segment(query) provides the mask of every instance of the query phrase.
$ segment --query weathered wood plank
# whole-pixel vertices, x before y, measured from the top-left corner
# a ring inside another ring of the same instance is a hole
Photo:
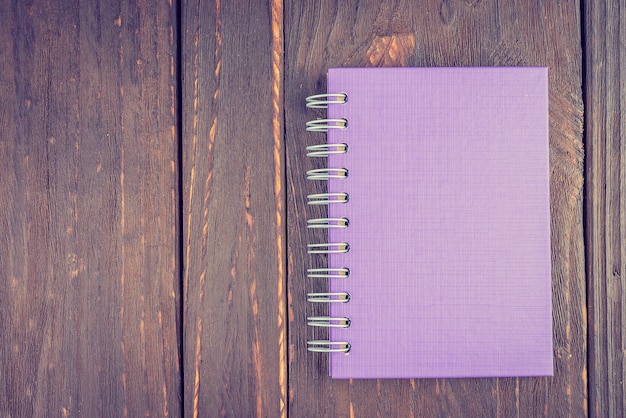
[[[0,28],[0,193],[0,341],[0,415],[5,416],[177,416],[181,415],[179,357],[179,297],[177,137],[175,98],[175,59],[176,7],[170,3],[2,1],[0,7],[3,23]]]
[[[285,87],[288,223],[289,345],[289,411],[294,416],[305,416],[311,411],[328,416],[487,416],[584,415],[586,411],[586,357],[585,280],[582,217],[583,152],[582,145],[582,121],[583,117],[579,3],[575,1],[526,3],[522,6],[511,2],[481,1],[432,1],[415,4],[408,2],[331,2],[321,5],[315,2],[286,3],[285,18],[286,78]],[[305,155],[304,144],[323,142],[324,136],[304,133],[304,122],[320,114],[305,110],[304,99],[307,95],[325,91],[325,73],[330,66],[490,66],[495,65],[530,65],[550,67],[551,187],[555,371],[554,378],[411,380],[370,380],[334,381],[329,379],[327,357],[306,353],[305,343],[315,335],[305,324],[305,318],[313,312],[306,302],[306,293],[315,286],[304,279],[304,272],[310,264],[305,245],[323,238],[305,229],[306,218],[321,214],[306,207],[305,194],[313,192],[313,185],[306,182],[304,173],[314,165]]]
[[[182,11],[183,39],[183,155],[184,337],[184,375],[185,411],[188,416],[278,416],[286,414],[286,318],[284,174],[282,120],[282,8],[280,2],[240,4],[202,0],[184,3]]]
[[[624,171],[626,120],[624,113],[626,106],[626,54],[623,47],[626,42],[626,7],[622,1],[585,1],[586,117],[586,129],[585,144],[587,152],[586,169],[586,226],[589,321],[589,348],[590,416],[625,416],[626,393],[623,383],[625,376],[624,350],[625,304],[624,290],[626,286],[624,277],[626,254],[626,193],[626,175]]]

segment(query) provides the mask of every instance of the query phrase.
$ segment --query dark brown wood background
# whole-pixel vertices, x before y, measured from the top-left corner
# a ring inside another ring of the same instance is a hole
[[[624,272],[626,224],[624,145],[626,97],[626,8],[618,0],[507,2],[493,0],[363,1],[84,1],[0,0],[0,371],[0,417],[59,416],[232,416],[236,417],[315,416],[623,416],[625,412],[624,367]],[[327,375],[327,357],[306,353],[305,342],[315,336],[303,321],[311,308],[304,300],[309,287],[303,275],[310,262],[304,247],[315,238],[304,223],[313,214],[303,201],[313,189],[303,173],[314,164],[304,153],[305,144],[323,140],[323,135],[305,134],[304,122],[318,114],[304,108],[304,97],[325,90],[326,68],[342,66],[548,66],[550,70],[550,128],[555,377],[547,378],[371,380],[333,381]]]

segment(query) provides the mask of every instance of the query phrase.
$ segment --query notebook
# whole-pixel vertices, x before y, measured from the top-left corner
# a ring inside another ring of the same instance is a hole
[[[309,280],[327,280],[328,292],[308,294],[309,303],[328,303],[328,316],[309,317],[307,321],[314,337],[321,327],[328,327],[328,339],[308,341],[308,350],[328,352],[331,378],[422,378],[547,376],[553,374],[548,118],[548,68],[511,68],[330,68],[327,79],[328,93],[308,98],[310,107],[327,107],[327,115],[308,124],[310,130],[328,130],[327,143],[308,146],[310,158],[327,157],[323,168],[309,171],[311,181],[327,181],[328,193],[308,195],[309,203],[328,205],[328,218],[309,219],[309,226],[326,228],[328,241],[309,244],[312,267],[327,257],[328,267],[308,269]]]

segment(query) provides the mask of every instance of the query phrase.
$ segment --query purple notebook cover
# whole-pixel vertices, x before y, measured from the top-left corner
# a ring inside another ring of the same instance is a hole
[[[346,92],[348,103],[329,105],[328,118],[347,118],[348,129],[329,131],[328,142],[349,144],[347,154],[329,156],[328,167],[349,168],[349,178],[329,180],[329,192],[348,192],[351,200],[346,204],[329,204],[329,217],[349,217],[348,229],[329,229],[329,242],[349,242],[349,253],[329,255],[329,268],[349,267],[350,278],[331,280],[330,291],[351,293],[349,303],[330,303],[330,316],[351,318],[351,326],[346,329],[330,328],[330,340],[350,342],[350,354],[332,353],[330,359],[330,375],[334,378],[381,378],[539,376],[553,374],[548,123],[548,82],[546,68],[345,68],[328,70],[328,93]]]

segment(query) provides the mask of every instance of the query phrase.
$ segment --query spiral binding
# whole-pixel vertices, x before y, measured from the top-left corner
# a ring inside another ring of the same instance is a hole
[[[339,193],[325,193],[311,194],[307,196],[308,204],[311,205],[324,205],[338,203],[347,203],[349,200],[349,194],[341,192]]]
[[[318,228],[316,229],[343,228],[347,228],[349,225],[349,219],[344,217],[340,218],[321,218],[309,219],[307,222],[307,227],[313,229]]]
[[[317,278],[340,279],[347,279],[350,275],[350,270],[345,267],[343,268],[311,268],[307,270],[307,278]]]
[[[338,243],[326,243],[312,244],[308,244],[308,254],[324,254],[345,253],[349,252],[350,247],[348,243],[344,242]]]
[[[348,177],[349,171],[344,168],[324,168],[320,169],[315,169],[307,171],[307,180],[328,180],[332,178],[336,178],[339,179]]]
[[[313,132],[327,132],[331,129],[347,129],[348,125],[347,119],[343,118],[339,119],[318,119],[306,122],[306,130]]]
[[[346,354],[350,351],[351,347],[350,343],[346,342],[334,342],[327,340],[313,340],[307,342],[308,350],[312,352],[331,353],[335,352],[346,353]]]
[[[345,154],[348,150],[348,146],[344,142],[339,144],[321,144],[309,146],[306,147],[308,157],[327,157],[332,154]]]
[[[346,292],[321,292],[317,293],[307,293],[307,302],[324,303],[346,303],[350,301],[350,294]]]
[[[327,108],[329,104],[345,104],[348,98],[346,93],[332,93],[328,94],[319,94],[306,97],[306,106],[309,108]]]
[[[348,354],[352,348],[349,342],[339,342],[327,340],[312,340],[307,342],[307,349],[312,352],[333,353],[341,353]],[[328,108],[328,104],[347,104],[348,97],[346,93],[330,93],[328,94],[319,94],[307,97],[305,105],[309,108]],[[308,194],[307,200],[308,205],[316,205],[345,204],[350,200],[347,192],[329,192],[325,193]],[[333,119],[319,119],[308,121],[305,130],[313,132],[327,132],[332,129],[348,129],[348,120],[343,117]],[[349,328],[351,324],[351,319],[346,317],[312,316],[307,318],[307,325],[312,327],[335,328]],[[348,145],[344,143],[328,144],[312,145],[306,147],[308,157],[325,157],[336,154],[344,154],[348,152]],[[307,171],[307,179],[315,181],[326,181],[332,179],[346,179],[350,171],[346,168],[329,168],[314,169]],[[311,268],[307,270],[307,277],[313,279],[349,279],[350,271],[348,267],[336,268]],[[333,243],[316,243],[307,245],[307,252],[312,255],[319,254],[338,254],[350,252],[350,245],[346,242],[337,242]],[[316,292],[307,294],[307,301],[311,303],[349,303],[351,298],[350,294],[346,292]],[[307,227],[313,229],[348,228],[350,223],[349,219],[345,217],[337,218],[316,218],[307,220]]]
[[[312,326],[318,327],[335,328],[349,328],[351,324],[350,318],[344,317],[314,316],[316,317],[307,317],[307,325]]]

